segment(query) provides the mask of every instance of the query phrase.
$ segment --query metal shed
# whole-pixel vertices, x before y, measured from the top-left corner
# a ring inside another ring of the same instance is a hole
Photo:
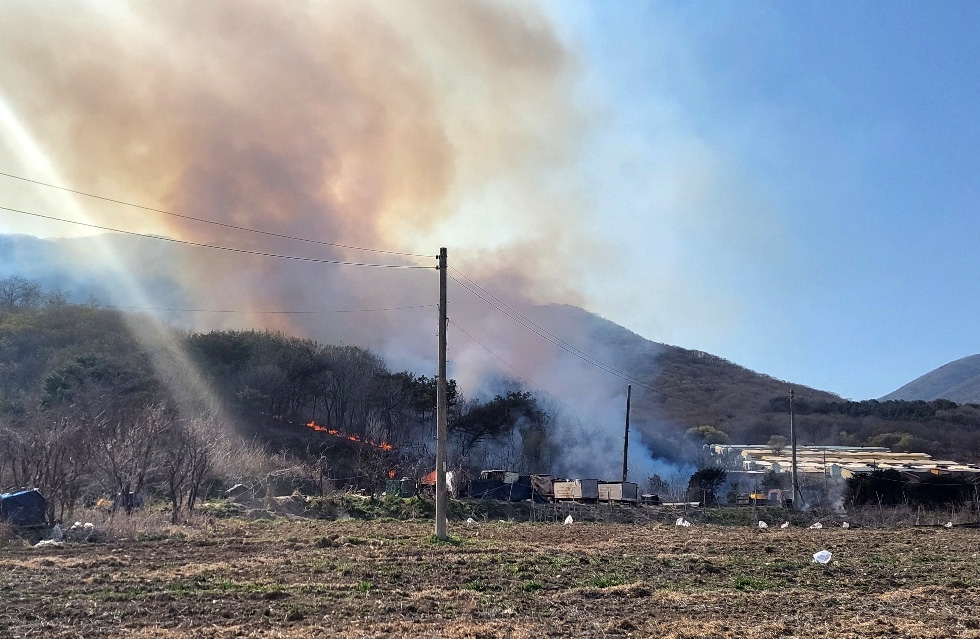
[[[597,500],[599,496],[597,479],[576,479],[572,480],[556,480],[553,483],[554,497],[557,500]]]

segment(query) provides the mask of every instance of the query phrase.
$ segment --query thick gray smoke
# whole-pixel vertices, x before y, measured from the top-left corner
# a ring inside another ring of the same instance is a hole
[[[79,2],[46,6],[31,2],[7,2],[0,28],[0,104],[3,110],[0,158],[10,170],[50,180],[52,174],[73,186],[189,216],[347,246],[362,246],[415,255],[375,253],[269,237],[73,196],[90,223],[267,253],[358,262],[434,266],[439,245],[451,247],[450,262],[525,313],[541,302],[582,303],[575,291],[581,273],[600,264],[608,252],[580,231],[590,212],[584,196],[555,177],[574,162],[588,121],[572,104],[576,58],[532,5],[428,0],[420,3],[342,2],[271,3],[218,0],[116,5]],[[267,327],[326,341],[359,344],[384,354],[390,366],[432,373],[435,368],[437,271],[326,265],[174,245],[148,249],[153,241],[122,237],[105,244],[146,289],[140,294],[107,286],[117,304],[150,298],[160,306],[243,312],[170,314],[167,319],[193,329]],[[511,321],[451,281],[451,372],[470,395],[493,394],[491,379],[520,376],[564,401],[569,417],[567,470],[614,476],[621,463],[622,385]],[[30,185],[14,185],[10,196],[20,205],[55,216],[70,211]],[[585,350],[594,349],[587,326],[566,322],[547,327]],[[65,260],[92,265],[99,258],[67,248]],[[359,313],[269,314],[282,310],[363,311]],[[636,469],[654,464],[636,441]]]

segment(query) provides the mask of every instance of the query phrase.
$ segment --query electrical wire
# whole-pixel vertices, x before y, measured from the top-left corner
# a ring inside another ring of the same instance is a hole
[[[539,390],[558,403],[572,411],[577,411],[552,393],[535,383],[527,376],[464,329],[459,324],[452,320],[447,318],[448,322],[472,341],[482,348],[488,353],[503,364],[516,374],[520,380]]]
[[[79,195],[161,214],[235,230],[253,233],[284,239],[354,250],[401,256],[425,258],[432,256],[419,254],[398,252],[386,250],[353,246],[294,236],[250,228],[182,214],[125,201],[48,183],[8,173],[0,172],[0,176],[6,177]]]
[[[247,314],[295,315],[312,314],[351,313],[381,312],[386,311],[419,309],[436,307],[436,304],[369,309],[320,310],[287,310],[269,311],[234,309],[199,309],[151,307],[124,306],[100,304],[90,304],[96,308],[120,310],[150,311],[161,312],[213,313],[221,313],[234,314],[238,313]]]
[[[552,338],[561,342],[570,349],[585,357],[593,358],[553,333],[542,327],[513,307],[497,297],[490,291],[476,282],[454,267],[450,267],[454,271],[497,303],[501,305],[525,321],[533,325]]]
[[[458,274],[489,297],[525,322],[533,326],[545,334],[549,340],[554,340],[561,343],[566,350],[602,369],[623,379],[645,387],[643,383],[638,381],[630,375],[598,360],[535,322],[519,311],[496,296],[490,291],[461,272],[457,269],[453,268]]]
[[[399,269],[432,269],[432,266],[367,263],[306,257],[271,253],[182,240],[165,236],[141,233],[110,227],[61,218],[7,207],[0,206],[0,210],[2,210],[34,217],[129,235],[170,242],[184,245],[273,258],[305,262],[351,266]]]
[[[672,395],[643,382],[596,359],[584,352],[574,347],[533,322],[518,312],[502,302],[498,303],[493,302],[498,299],[487,291],[485,295],[452,276],[447,274],[449,278],[478,298],[499,312],[508,317],[528,330],[562,350],[609,374],[634,385],[665,397],[695,405],[710,408],[707,404]]]
[[[578,416],[578,418],[584,422],[592,421],[587,418],[578,410],[564,401],[556,395],[535,382],[483,343],[452,320],[447,318],[447,321],[472,341],[482,348],[493,357],[499,361],[515,373],[520,380],[539,391],[564,408]]]

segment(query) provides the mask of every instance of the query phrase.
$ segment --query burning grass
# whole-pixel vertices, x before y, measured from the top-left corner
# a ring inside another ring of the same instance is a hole
[[[393,451],[393,446],[387,442],[383,441],[375,441],[363,438],[359,435],[345,433],[335,428],[330,428],[317,423],[314,420],[304,424],[312,430],[334,437],[347,440],[351,442],[358,443],[385,451]]]
[[[746,527],[599,524],[495,523],[452,527],[452,544],[433,540],[431,522],[226,519],[167,538],[136,537],[99,544],[72,544],[50,551],[11,547],[0,550],[0,588],[5,604],[0,615],[0,636],[96,637],[221,637],[398,636],[425,637],[564,636],[766,637],[803,635],[821,637],[980,637],[980,585],[976,565],[980,531],[968,529],[757,529]],[[830,549],[835,557],[826,567],[810,562],[813,551]]]

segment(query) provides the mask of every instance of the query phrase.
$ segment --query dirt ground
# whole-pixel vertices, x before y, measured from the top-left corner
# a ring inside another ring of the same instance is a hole
[[[932,528],[823,530],[705,526],[526,523],[451,524],[449,542],[434,541],[432,522],[280,521],[220,520],[206,530],[189,529],[177,537],[103,543],[71,543],[60,549],[0,548],[0,637],[154,638],[213,637],[468,637],[821,637],[980,637],[980,530]],[[828,565],[812,563],[813,552],[826,549],[834,554]]]

